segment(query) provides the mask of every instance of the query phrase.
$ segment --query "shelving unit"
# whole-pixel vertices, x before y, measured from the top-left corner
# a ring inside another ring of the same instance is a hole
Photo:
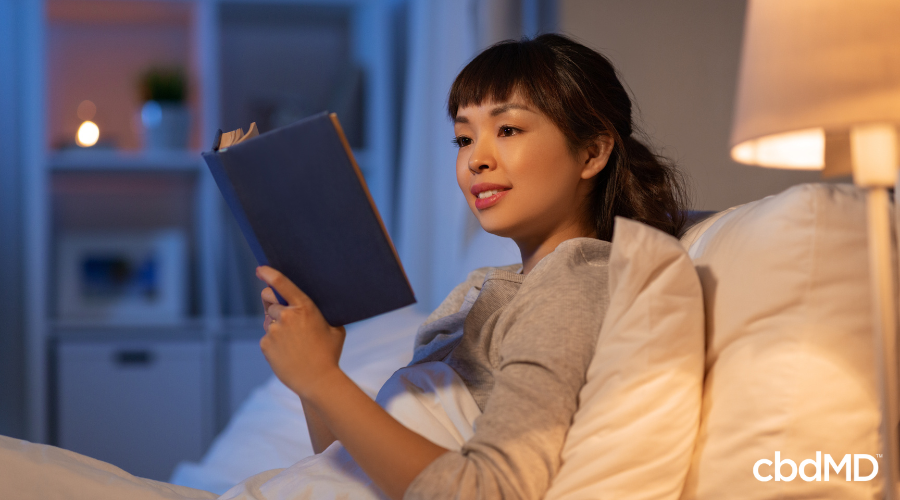
[[[165,480],[177,460],[197,460],[251,388],[267,376],[267,365],[255,345],[262,334],[261,283],[254,282],[252,258],[199,155],[217,128],[230,129],[257,121],[263,130],[326,109],[337,111],[353,139],[354,150],[376,204],[390,229],[395,167],[395,76],[392,57],[397,29],[390,29],[402,0],[49,0],[26,3],[23,49],[27,86],[21,90],[27,119],[22,125],[26,194],[27,411],[30,441],[61,445],[108,461],[138,475]],[[61,235],[73,232],[148,231],[174,227],[185,236],[185,316],[161,322],[59,316]],[[189,151],[146,151],[141,148],[134,80],[137,70],[162,62],[183,64],[187,69],[192,126]],[[96,101],[101,138],[115,137],[115,144],[99,149],[65,146],[76,130],[75,107],[82,98]],[[139,461],[119,452],[148,449]],[[189,430],[197,439],[184,439],[179,430]]]
[[[65,171],[79,172],[96,171],[180,171],[198,173],[205,167],[194,152],[181,151],[123,152],[87,149],[83,150],[58,152],[48,156],[47,167],[50,171],[58,172]]]

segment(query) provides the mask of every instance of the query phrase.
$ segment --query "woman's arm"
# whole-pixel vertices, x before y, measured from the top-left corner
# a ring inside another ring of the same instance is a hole
[[[336,436],[371,479],[391,498],[401,499],[409,485],[423,469],[448,450],[437,445],[403,426],[360,389],[339,369],[330,373],[323,381],[308,392],[307,397],[315,406]]]
[[[279,272],[268,266],[257,267],[257,276],[282,294],[289,306],[273,303],[267,307],[267,314],[271,319],[260,345],[276,376],[300,397],[306,407],[315,410],[310,414],[329,430],[332,438],[338,439],[372,480],[391,498],[401,499],[408,486],[423,469],[448,450],[436,445],[400,424],[367,395],[340,370],[338,362],[345,335],[345,328],[329,326],[312,300]],[[312,439],[328,438],[321,434],[310,425]]]
[[[311,442],[314,453],[318,454],[323,451],[335,441],[337,440],[313,406],[301,399],[301,403],[303,407],[304,414],[307,424]]]

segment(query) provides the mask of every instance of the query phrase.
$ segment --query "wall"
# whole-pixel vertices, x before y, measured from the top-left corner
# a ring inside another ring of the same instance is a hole
[[[746,0],[559,0],[559,31],[573,36],[610,58],[631,91],[640,111],[634,115],[660,152],[674,159],[690,177],[694,192],[694,208],[707,210],[719,210],[777,193],[796,183],[819,181],[820,173],[778,170],[740,165],[730,160],[728,144],[742,37]]]
[[[139,112],[141,107],[140,78],[152,66],[179,66],[187,71],[187,102],[193,113],[193,135],[197,135],[198,115],[197,80],[191,70],[190,5],[176,2],[140,2],[114,3],[89,1],[49,1],[46,8],[47,28],[47,139],[51,149],[76,148],[74,138],[81,121],[76,113],[79,103],[88,99],[96,104],[96,114],[92,119],[100,129],[100,144],[121,150],[139,150],[142,146]]]
[[[335,109],[336,100],[340,100],[347,81],[355,77],[352,51],[351,10],[337,6],[332,8],[288,5],[223,4],[221,8],[220,54],[222,121],[224,130],[248,126],[249,121],[256,121],[261,132],[285,125],[323,110],[337,112],[346,131],[351,124],[345,110]],[[361,102],[355,102],[352,131],[361,136]],[[351,137],[351,146],[360,148],[361,137]]]

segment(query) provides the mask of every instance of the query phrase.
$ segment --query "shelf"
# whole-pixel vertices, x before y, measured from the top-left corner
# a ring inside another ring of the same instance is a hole
[[[87,319],[52,319],[49,326],[55,331],[70,330],[115,330],[120,331],[124,329],[157,330],[195,330],[204,329],[209,321],[201,317],[189,317],[165,322],[154,323],[140,322],[131,322],[119,320]],[[223,316],[218,323],[223,331],[237,330],[238,331],[258,329],[262,331],[264,315],[254,315],[250,316]]]
[[[151,324],[144,323],[140,324],[94,320],[51,320],[48,337],[62,340],[133,340],[137,341],[160,340],[201,340],[207,336],[208,322],[201,318],[188,318],[169,323]]]
[[[127,330],[201,330],[205,328],[207,323],[204,318],[196,317],[189,317],[165,322],[152,323],[144,321],[139,322],[120,320],[85,319],[53,319],[50,323],[51,328],[56,331],[71,330],[114,330],[118,331]]]
[[[54,171],[140,171],[195,172],[204,165],[199,152],[195,151],[164,151],[142,152],[125,152],[109,150],[70,150],[51,153],[48,159],[48,167]]]
[[[250,316],[246,317],[224,317],[214,330],[211,322],[202,318],[188,318],[171,323],[151,324],[141,324],[95,320],[63,320],[57,319],[50,322],[48,339],[55,339],[61,341],[135,341],[139,342],[150,341],[177,341],[200,340],[214,338],[236,340],[251,340],[258,341],[265,333],[263,329],[263,316]]]

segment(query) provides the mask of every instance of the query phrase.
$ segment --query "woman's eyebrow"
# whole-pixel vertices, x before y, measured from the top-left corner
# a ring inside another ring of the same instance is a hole
[[[526,111],[533,112],[532,109],[522,104],[514,103],[507,103],[496,107],[490,111],[490,116],[495,117],[509,111],[513,109],[525,110]],[[458,115],[458,116],[454,118],[454,123],[469,123],[469,119],[467,117]]]
[[[526,106],[522,104],[512,103],[506,103],[495,108],[490,112],[490,116],[494,117],[513,109],[518,109],[528,111],[533,111]]]

